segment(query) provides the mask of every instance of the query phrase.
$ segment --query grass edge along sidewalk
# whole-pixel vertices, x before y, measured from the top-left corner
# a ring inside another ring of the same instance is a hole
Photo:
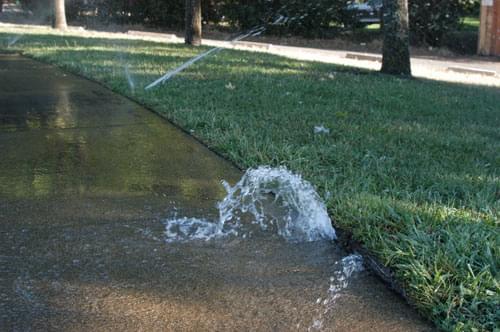
[[[31,56],[100,82],[114,90],[137,100],[193,134],[212,148],[244,168],[260,165],[284,165],[313,183],[324,198],[336,224],[351,231],[362,244],[392,270],[422,314],[431,318],[443,331],[498,330],[500,297],[498,274],[500,238],[498,229],[500,197],[500,139],[499,90],[494,88],[478,87],[421,80],[408,80],[331,65],[301,62],[270,55],[237,51],[224,51],[197,64],[160,88],[146,92],[141,88],[202,50],[178,45],[164,45],[152,42],[38,35],[26,35],[12,47]],[[314,134],[313,127],[320,124],[331,130],[329,134]],[[127,84],[126,67],[136,85],[134,90]],[[11,35],[0,32],[0,39],[7,40]]]

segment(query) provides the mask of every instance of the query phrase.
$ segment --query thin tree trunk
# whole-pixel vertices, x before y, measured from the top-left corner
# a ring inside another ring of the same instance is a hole
[[[383,0],[383,30],[384,34],[382,67],[381,71],[385,73],[397,75],[411,75],[411,70],[409,46],[409,29],[408,6],[407,0]]]
[[[62,30],[66,30],[67,28],[67,24],[65,10],[65,0],[54,0],[54,9],[55,17],[54,28],[57,29]]]
[[[185,37],[185,43],[189,45],[197,46],[201,45],[202,35],[201,12],[201,0],[185,0]]]

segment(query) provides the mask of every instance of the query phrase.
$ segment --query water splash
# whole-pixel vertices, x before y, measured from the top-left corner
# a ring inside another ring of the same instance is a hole
[[[227,236],[233,234],[237,234],[235,231],[229,230],[222,231],[219,227],[219,225],[210,221],[196,218],[190,218],[185,217],[181,218],[175,218],[165,221],[165,239],[167,243],[182,242],[188,242],[194,240],[202,240],[206,241]]]
[[[353,254],[343,258],[340,262],[337,262],[337,265],[340,265],[340,269],[335,273],[335,276],[330,278],[330,286],[328,291],[329,295],[329,303],[333,304],[340,295],[340,291],[346,288],[349,284],[349,279],[356,273],[363,271],[364,269],[362,256],[358,254]]]
[[[191,240],[209,240],[219,237],[231,235],[240,236],[244,238],[252,236],[255,232],[260,231],[277,234],[286,240],[292,242],[308,242],[320,240],[334,240],[336,236],[325,206],[311,184],[283,167],[277,168],[263,166],[255,169],[249,169],[235,186],[231,186],[224,182],[227,193],[226,197],[218,204],[219,218],[217,222],[193,218],[174,218],[165,220],[167,242],[183,242]]]
[[[312,323],[308,329],[308,331],[313,331],[322,329],[325,316],[332,310],[337,300],[342,294],[342,290],[347,288],[352,277],[356,274],[363,271],[364,269],[362,256],[358,254],[352,254],[335,263],[337,268],[335,274],[330,279],[330,285],[325,299],[318,298],[316,302],[321,306],[316,318],[314,318]]]
[[[234,187],[225,184],[228,194],[219,205],[220,218],[219,223],[223,225],[238,218],[240,213],[250,213],[253,217],[252,222],[259,225],[264,230],[274,227],[280,236],[292,242],[309,242],[324,239],[332,240],[336,238],[335,232],[325,206],[311,184],[303,179],[300,175],[294,174],[283,167],[275,168],[263,166],[256,169],[249,169]]]

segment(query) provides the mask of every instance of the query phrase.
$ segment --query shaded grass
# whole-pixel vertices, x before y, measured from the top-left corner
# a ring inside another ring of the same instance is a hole
[[[407,80],[331,65],[295,61],[275,56],[234,51],[224,51],[195,65],[161,87],[147,92],[142,87],[202,50],[179,45],[165,45],[149,42],[30,35],[21,39],[15,46],[29,55],[99,81],[116,91],[136,99],[192,133],[214,149],[244,168],[260,165],[284,165],[312,182],[325,199],[335,224],[351,231],[358,240],[392,269],[422,313],[444,330],[495,330],[500,320],[500,292],[498,276],[500,237],[498,228],[500,200],[500,93],[498,89],[416,80]],[[134,92],[128,86],[124,69],[127,64],[138,88]],[[313,134],[314,125],[322,125],[330,129],[330,135]],[[229,81],[235,89],[227,89]]]

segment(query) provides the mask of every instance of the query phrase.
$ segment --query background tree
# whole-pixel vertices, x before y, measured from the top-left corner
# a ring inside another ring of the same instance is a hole
[[[382,67],[381,71],[385,73],[399,75],[411,75],[411,70],[409,44],[409,25],[408,4],[407,0],[383,0],[383,18],[384,22],[383,27],[383,52]]]
[[[63,30],[67,29],[67,24],[65,10],[65,0],[54,0],[54,14],[55,12],[54,28],[58,29]]]
[[[201,45],[202,32],[201,11],[201,0],[185,0],[185,43],[191,45],[197,46]]]

